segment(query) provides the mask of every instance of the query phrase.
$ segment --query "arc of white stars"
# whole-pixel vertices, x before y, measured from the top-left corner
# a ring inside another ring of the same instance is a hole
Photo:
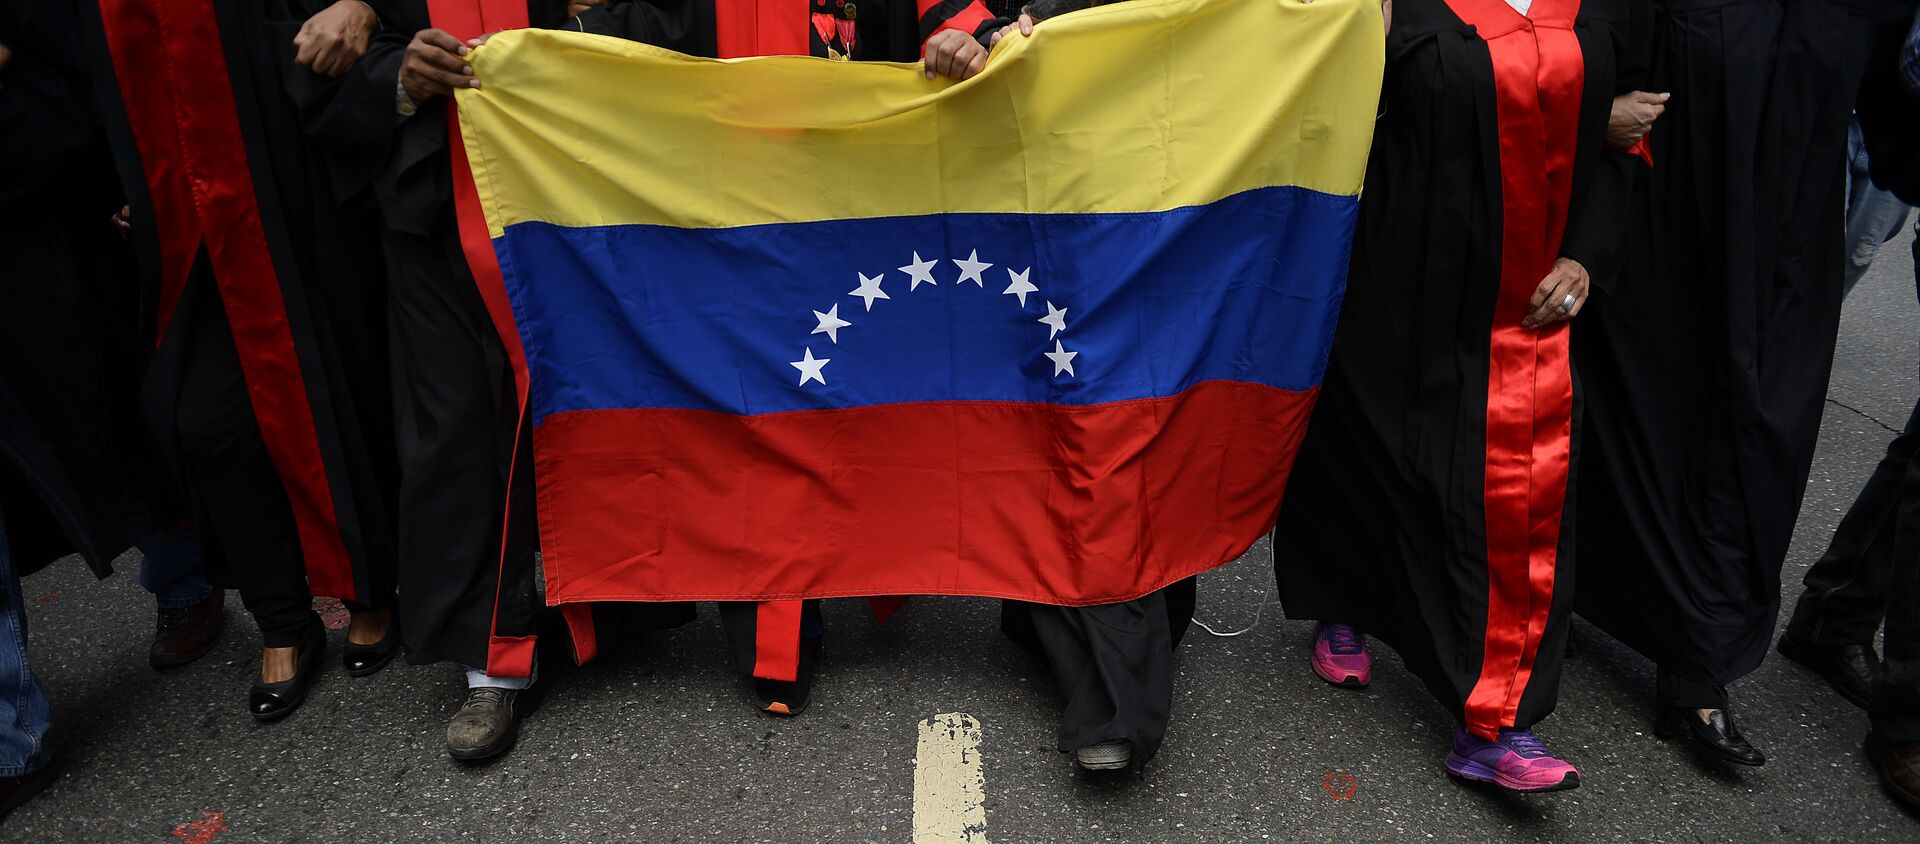
[[[830,358],[815,358],[809,346],[804,352],[803,360],[789,363],[800,372],[799,386],[803,386],[811,380],[816,381],[824,386],[826,384],[823,374],[823,367],[830,362]]]
[[[1072,365],[1072,361],[1080,352],[1064,350],[1060,341],[1056,339],[1054,350],[1043,354],[1054,363],[1054,376],[1057,377],[1063,373],[1069,376],[1077,377]]]
[[[1065,317],[1067,313],[1067,309],[1055,307],[1051,302],[1047,300],[1046,305],[1049,313],[1037,321],[1050,327],[1049,339],[1055,338],[1058,334],[1066,329]]]
[[[979,261],[977,249],[971,251],[967,259],[953,259],[953,263],[961,269],[961,274],[955,285],[971,281],[984,290],[983,272],[995,265],[991,263]]]
[[[1037,292],[1038,288],[1029,282],[1030,269],[1019,271],[1013,271],[1010,267],[1007,271],[1010,282],[1009,286],[1003,291],[1003,295],[1015,295],[1018,299],[1021,308],[1025,308],[1025,298],[1028,293]]]
[[[937,282],[932,276],[931,271],[936,265],[935,261],[921,259],[916,250],[913,254],[913,262],[897,269],[908,274],[910,278],[910,293],[923,283],[937,286]]]
[[[834,304],[828,312],[811,311],[818,321],[817,325],[809,334],[817,334],[826,333],[829,337],[831,342],[837,344],[837,329],[850,326],[852,323],[839,318],[837,313],[839,305]]]
[[[890,299],[891,297],[880,287],[884,277],[884,273],[878,276],[870,277],[863,273],[856,273],[859,278],[859,286],[848,295],[861,298],[865,301],[865,308],[869,313],[875,299]]]

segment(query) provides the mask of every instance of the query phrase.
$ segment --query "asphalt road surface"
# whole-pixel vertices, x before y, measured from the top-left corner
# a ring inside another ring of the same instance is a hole
[[[242,703],[257,665],[257,635],[235,601],[229,602],[227,636],[206,659],[160,676],[144,663],[154,605],[127,574],[97,583],[71,560],[28,580],[33,664],[52,694],[62,778],[0,827],[0,840],[31,842],[344,842],[349,841],[946,842],[1536,841],[1920,841],[1920,821],[1881,793],[1859,749],[1867,719],[1811,675],[1775,655],[1733,690],[1741,726],[1772,760],[1759,770],[1705,768],[1650,735],[1651,665],[1580,623],[1558,711],[1539,732],[1586,773],[1574,792],[1522,798],[1457,785],[1441,772],[1450,719],[1382,647],[1373,688],[1358,693],[1324,686],[1305,667],[1310,626],[1283,620],[1271,599],[1270,550],[1262,543],[1240,562],[1202,578],[1199,618],[1225,630],[1260,623],[1240,638],[1213,638],[1196,629],[1182,648],[1173,728],[1161,755],[1141,774],[1102,779],[1079,775],[1054,747],[1058,700],[1042,667],[998,636],[994,601],[919,598],[885,627],[872,624],[860,602],[831,602],[824,672],[810,711],[793,720],[754,713],[747,688],[726,669],[718,621],[708,606],[695,624],[631,641],[584,669],[546,662],[550,696],[506,759],[470,768],[445,757],[444,728],[462,689],[456,669],[397,665],[367,680],[350,680],[334,666],[299,713],[279,725],[255,726]],[[1892,245],[1848,304],[1825,426],[1783,587],[1788,601],[1915,398],[1919,315],[1905,238]]]

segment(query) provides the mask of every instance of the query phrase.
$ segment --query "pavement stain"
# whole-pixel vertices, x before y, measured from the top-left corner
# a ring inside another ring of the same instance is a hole
[[[199,820],[176,825],[172,831],[173,836],[182,840],[183,844],[210,844],[218,834],[229,829],[223,812],[209,811],[203,813]]]

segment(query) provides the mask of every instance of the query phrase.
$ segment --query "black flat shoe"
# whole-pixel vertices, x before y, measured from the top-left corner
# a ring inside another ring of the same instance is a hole
[[[299,651],[295,675],[288,680],[272,683],[255,682],[249,696],[249,711],[256,722],[265,723],[276,721],[289,715],[301,705],[323,661],[326,643],[324,627],[318,617],[314,616],[311,620]]]
[[[1702,722],[1691,708],[1661,706],[1656,718],[1654,730],[1656,737],[1665,740],[1684,740],[1696,751],[1710,758],[1746,766],[1760,766],[1766,762],[1764,754],[1746,741],[1733,723],[1727,710],[1711,710],[1708,721]]]
[[[341,663],[350,677],[361,678],[377,673],[393,660],[400,650],[400,638],[398,634],[398,621],[395,617],[390,623],[387,631],[380,641],[370,644],[357,644],[349,641],[344,644]]]
[[[759,708],[768,713],[783,716],[797,716],[805,710],[810,702],[810,692],[816,672],[825,636],[815,636],[801,638],[796,681],[782,681],[754,678],[755,692]]]

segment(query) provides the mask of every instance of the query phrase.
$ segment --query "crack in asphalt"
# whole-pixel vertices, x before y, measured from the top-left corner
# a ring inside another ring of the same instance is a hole
[[[1826,401],[1830,404],[1851,412],[1871,422],[1892,434],[1899,435],[1902,431],[1887,424],[1876,417],[1868,413],[1829,396]]]

